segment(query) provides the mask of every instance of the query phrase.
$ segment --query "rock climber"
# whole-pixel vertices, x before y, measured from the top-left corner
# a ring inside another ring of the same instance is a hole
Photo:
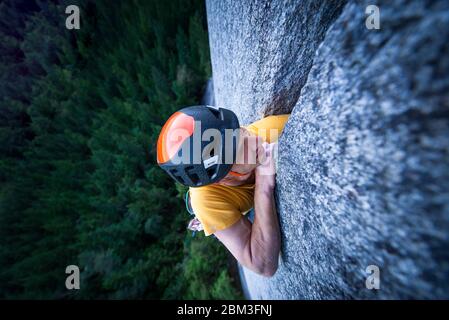
[[[283,129],[289,115],[268,116],[247,126],[240,126],[236,114],[228,109],[209,106],[193,106],[184,108],[174,113],[163,126],[157,142],[157,160],[159,165],[176,181],[189,187],[186,199],[188,209],[194,213],[195,217],[189,225],[191,229],[204,231],[206,236],[213,235],[221,241],[241,265],[259,274],[269,277],[273,276],[277,269],[281,243],[279,225],[274,197],[275,179],[275,159],[277,140]],[[250,222],[248,217],[250,210],[254,215]]]

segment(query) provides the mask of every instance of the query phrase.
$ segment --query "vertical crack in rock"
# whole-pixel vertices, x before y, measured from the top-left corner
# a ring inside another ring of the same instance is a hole
[[[223,1],[206,1],[216,104],[235,110],[243,124],[247,124],[266,115],[273,114],[290,113],[300,94],[301,87],[305,84],[308,73],[312,65],[314,53],[322,40],[327,29],[340,13],[345,1],[252,1],[241,2],[227,0]]]
[[[312,66],[314,54],[319,45],[322,41],[329,26],[338,16],[346,1],[340,1],[337,5],[324,2],[311,2],[299,3],[292,11],[286,15],[285,21],[282,25],[282,39],[272,51],[261,50],[266,54],[262,61],[268,61],[273,56],[273,52],[278,52],[282,54],[279,59],[279,65],[273,77],[273,86],[271,90],[270,100],[267,103],[264,110],[264,116],[290,113],[295,105],[301,93],[301,89],[307,81],[308,74]],[[305,17],[306,21],[298,19],[305,12],[311,12],[312,14]],[[279,50],[279,46],[286,46],[286,50]],[[262,63],[260,66],[261,72],[265,66]],[[266,20],[273,21],[268,14]],[[302,33],[302,37],[295,36]]]

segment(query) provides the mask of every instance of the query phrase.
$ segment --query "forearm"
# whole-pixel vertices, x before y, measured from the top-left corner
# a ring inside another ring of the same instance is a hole
[[[273,152],[274,144],[269,145],[265,143],[258,152],[258,156],[259,164],[255,170],[255,185],[254,204],[255,218],[252,224],[248,219],[242,218],[228,228],[214,232],[217,237],[228,249],[241,264],[254,271],[265,276],[272,276],[277,271],[280,248],[280,231],[274,197],[275,175],[275,167],[273,157]]]
[[[262,274],[269,275],[273,275],[277,268],[280,249],[280,232],[274,196],[274,176],[262,176],[257,176],[255,189],[254,202],[255,218],[252,227],[250,240],[251,252],[251,259],[252,265],[256,267]]]

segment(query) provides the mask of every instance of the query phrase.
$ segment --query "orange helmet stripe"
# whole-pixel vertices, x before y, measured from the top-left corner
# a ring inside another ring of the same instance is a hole
[[[170,160],[179,150],[183,142],[191,136],[192,136],[194,129],[194,118],[184,113],[178,111],[173,114],[167,121],[162,128],[158,139],[157,146],[157,163],[164,163]]]

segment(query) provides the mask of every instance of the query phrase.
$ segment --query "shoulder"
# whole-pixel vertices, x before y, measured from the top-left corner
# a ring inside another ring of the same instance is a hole
[[[190,188],[189,190],[192,208],[195,215],[200,221],[204,228],[205,234],[208,235],[212,234],[216,231],[224,229],[236,222],[241,216],[238,206],[232,193],[233,189],[218,185],[203,186],[205,187]]]
[[[260,120],[254,122],[249,125],[245,128],[252,133],[261,137],[268,142],[275,142],[281,134],[290,115],[288,114],[281,115],[274,115],[268,116]]]
[[[192,207],[197,207],[207,205],[218,205],[222,202],[227,202],[232,201],[234,191],[229,187],[222,186],[220,185],[214,184],[206,186],[193,188],[193,187],[189,188],[189,192],[192,204]]]

